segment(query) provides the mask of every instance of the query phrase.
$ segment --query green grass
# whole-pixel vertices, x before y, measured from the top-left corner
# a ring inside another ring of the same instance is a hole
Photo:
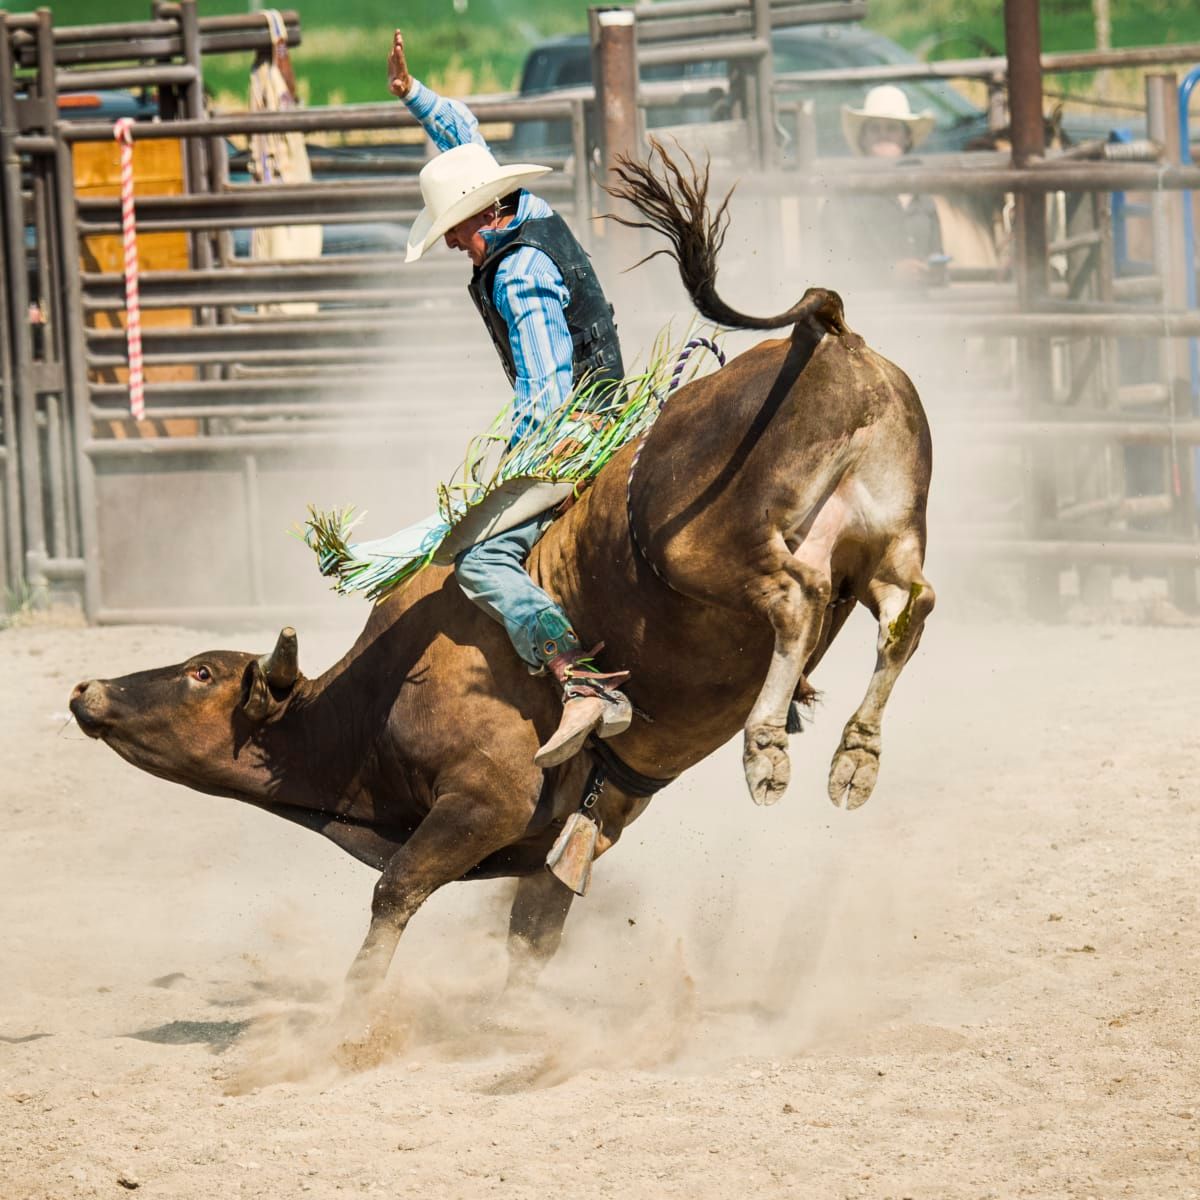
[[[586,29],[586,7],[577,0],[467,0],[466,12],[457,16],[449,0],[279,0],[281,9],[294,8],[301,16],[303,43],[293,53],[293,64],[308,103],[387,101],[386,60],[393,28],[405,29],[411,68],[421,78],[456,91],[504,91],[516,88],[528,49],[542,38]],[[149,19],[150,0],[49,0],[57,25]],[[205,61],[205,83],[215,94],[246,96],[251,55],[226,55]],[[247,12],[247,0],[200,0],[201,16]],[[30,11],[38,6],[37,0],[7,0],[8,11]]]
[[[418,76],[455,92],[505,90],[516,87],[528,48],[543,37],[586,29],[586,4],[576,0],[467,0],[466,12],[457,16],[449,0],[282,0],[282,7],[300,11],[305,43],[294,52],[295,69],[309,103],[384,101],[387,97],[385,60],[392,29],[399,25],[408,33],[411,66]],[[933,57],[959,57],[982,53],[984,43],[1003,51],[1002,0],[871,0],[870,26],[915,50],[937,41]],[[1119,46],[1200,40],[1200,4],[1193,0],[1113,0],[1113,42]],[[1095,44],[1090,0],[1042,0],[1042,37],[1046,50],[1088,49]],[[150,9],[149,0],[51,0],[50,7],[58,24],[147,19]],[[206,82],[212,91],[234,98],[246,96],[250,55],[230,55],[205,61]],[[247,0],[200,0],[202,16],[247,11]],[[8,0],[9,11],[27,11],[37,6],[37,0]]]

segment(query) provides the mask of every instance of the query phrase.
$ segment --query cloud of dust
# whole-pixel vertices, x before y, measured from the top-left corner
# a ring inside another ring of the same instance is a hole
[[[340,978],[365,930],[369,888],[343,899],[337,924],[316,922],[295,904],[262,920],[272,939],[253,964],[265,976],[263,1004],[231,1055],[225,1087],[237,1093],[285,1081],[325,1086],[340,1076],[388,1063],[457,1065],[485,1072],[484,1088],[500,1093],[554,1086],[584,1072],[623,1069],[692,1073],[744,1058],[775,1060],[798,1057],[902,1024],[937,1022],[952,1015],[942,976],[926,970],[932,934],[952,906],[949,877],[935,847],[904,846],[925,761],[917,748],[905,749],[913,711],[894,705],[879,789],[867,806],[853,813],[833,809],[825,795],[825,776],[843,724],[864,691],[874,658],[874,625],[865,614],[852,619],[820,671],[824,697],[813,725],[793,741],[793,784],[780,804],[767,810],[754,806],[744,788],[738,746],[728,747],[668,789],[598,864],[591,894],[574,902],[562,948],[531,993],[505,994],[507,913],[514,886],[510,881],[454,885],[438,893],[418,912],[401,942],[386,991],[369,1015],[348,1030],[337,1017]]]

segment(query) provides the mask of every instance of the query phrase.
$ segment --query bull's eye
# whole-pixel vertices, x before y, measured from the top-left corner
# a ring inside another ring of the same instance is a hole
[[[212,681],[212,674],[208,667],[201,665],[191,670],[190,674],[193,678],[202,683],[207,683]]]

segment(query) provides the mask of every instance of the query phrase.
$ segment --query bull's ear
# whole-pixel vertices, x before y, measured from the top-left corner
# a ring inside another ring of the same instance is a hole
[[[266,719],[270,715],[275,703],[260,663],[257,659],[248,665],[246,679],[246,696],[242,705],[243,711],[250,720],[257,723]]]
[[[300,677],[298,662],[298,642],[296,630],[286,626],[281,632],[274,649],[270,654],[251,661],[247,668],[243,709],[247,717],[256,723],[264,721],[281,708]]]

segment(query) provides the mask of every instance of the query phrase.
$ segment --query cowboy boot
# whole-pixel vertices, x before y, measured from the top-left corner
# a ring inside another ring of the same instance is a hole
[[[566,762],[578,752],[592,733],[602,738],[612,737],[626,730],[632,721],[632,704],[617,688],[629,678],[629,671],[600,673],[590,665],[590,659],[604,647],[602,643],[589,653],[577,648],[562,651],[545,663],[562,687],[564,710],[558,729],[536,753],[534,760],[539,767],[546,768]]]

